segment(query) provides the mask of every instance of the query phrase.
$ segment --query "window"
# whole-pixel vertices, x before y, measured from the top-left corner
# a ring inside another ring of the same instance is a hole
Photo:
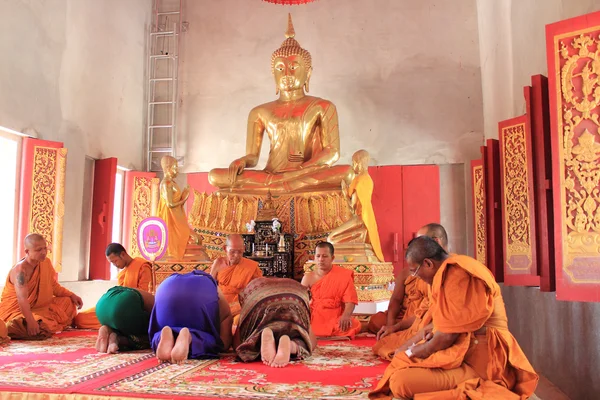
[[[5,279],[9,271],[16,262],[16,256],[17,252],[16,245],[17,228],[18,188],[21,137],[4,128],[0,127],[0,169],[7,180],[3,180],[3,191],[4,195],[0,196],[0,219],[3,227],[0,231],[0,286],[4,285]]]
[[[117,170],[115,184],[115,193],[113,206],[114,206],[113,212],[112,231],[112,242],[123,244],[122,231],[122,223],[123,219],[122,217],[123,209],[124,193],[125,169],[121,167],[117,166]],[[118,270],[115,266],[111,264],[111,280],[117,279]]]

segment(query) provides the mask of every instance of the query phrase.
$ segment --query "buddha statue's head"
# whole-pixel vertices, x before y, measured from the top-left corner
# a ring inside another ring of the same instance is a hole
[[[370,160],[370,154],[365,150],[358,150],[353,154],[352,159],[352,167],[355,173],[359,174],[367,171]]]
[[[161,158],[161,165],[163,172],[165,176],[174,177],[177,175],[178,171],[178,166],[177,161],[174,157],[166,155]]]
[[[311,56],[309,52],[301,47],[295,39],[295,33],[291,18],[291,14],[288,14],[288,28],[285,34],[286,38],[279,49],[275,50],[272,55],[271,64],[272,72],[274,76],[276,85],[276,95],[281,91],[286,91],[286,92],[304,89],[307,93],[309,90],[309,82],[312,70],[312,65]]]

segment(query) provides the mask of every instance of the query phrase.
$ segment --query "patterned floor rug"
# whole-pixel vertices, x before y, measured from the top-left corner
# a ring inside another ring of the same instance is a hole
[[[241,399],[353,399],[366,398],[367,393],[384,371],[386,364],[372,354],[373,338],[362,337],[351,341],[321,341],[313,356],[306,360],[295,362],[284,368],[270,368],[259,362],[243,363],[236,360],[233,354],[228,354],[217,360],[190,360],[181,365],[159,364],[153,354],[148,351],[142,351],[113,355],[97,354],[94,348],[95,332],[69,331],[45,341],[35,342],[15,341],[0,347],[0,392],[23,392],[79,394],[147,398],[185,398],[226,399],[230,398]]]

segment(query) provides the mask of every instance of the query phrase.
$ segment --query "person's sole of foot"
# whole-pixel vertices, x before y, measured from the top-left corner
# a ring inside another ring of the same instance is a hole
[[[279,343],[278,348],[276,355],[271,364],[271,367],[279,368],[284,367],[289,364],[290,360],[290,354],[291,342],[289,336],[285,335],[279,339]]]
[[[188,328],[183,328],[179,333],[175,344],[171,352],[171,362],[176,364],[180,364],[187,360],[189,352],[189,348],[191,343],[191,335]]]
[[[269,328],[265,328],[261,334],[261,359],[265,365],[269,365],[270,366],[274,359],[276,355],[276,349],[274,336],[272,330]]]
[[[111,354],[115,354],[119,352],[118,338],[117,333],[113,332],[109,334],[108,342],[107,353]]]
[[[170,327],[166,326],[161,331],[161,337],[156,351],[156,355],[160,363],[161,362],[170,362],[171,358],[171,353],[174,346],[174,340],[173,333]]]
[[[104,326],[101,326],[98,332],[98,335],[96,343],[96,349],[98,352],[105,353],[107,352],[108,342],[109,336],[111,332],[110,331],[108,327],[103,325]]]

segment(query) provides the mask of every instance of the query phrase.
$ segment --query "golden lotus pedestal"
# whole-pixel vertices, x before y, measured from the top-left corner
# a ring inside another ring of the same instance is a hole
[[[232,233],[247,233],[246,224],[264,214],[265,204],[269,213],[274,212],[282,226],[281,231],[293,235],[294,239],[293,259],[294,269],[293,277],[298,280],[302,279],[304,263],[313,257],[316,244],[325,240],[331,231],[350,219],[351,215],[347,200],[339,190],[274,195],[266,194],[248,194],[217,192],[209,194],[194,191],[194,203],[188,215],[188,221],[196,233],[202,237],[205,249],[211,259],[224,255],[223,247],[227,236]]]
[[[196,270],[209,272],[212,263],[209,259],[208,261],[155,261],[153,264],[153,273],[152,280],[154,290],[167,278],[173,274],[177,273],[182,274],[188,273]]]
[[[335,264],[354,272],[354,283],[357,291],[359,303],[355,309],[353,314],[373,314],[377,312],[387,310],[391,293],[388,285],[394,280],[393,269],[393,264],[388,262],[337,262],[336,260]],[[316,265],[314,261],[309,261],[304,264],[304,272],[311,272],[316,269]],[[338,248],[336,245],[336,257]]]

